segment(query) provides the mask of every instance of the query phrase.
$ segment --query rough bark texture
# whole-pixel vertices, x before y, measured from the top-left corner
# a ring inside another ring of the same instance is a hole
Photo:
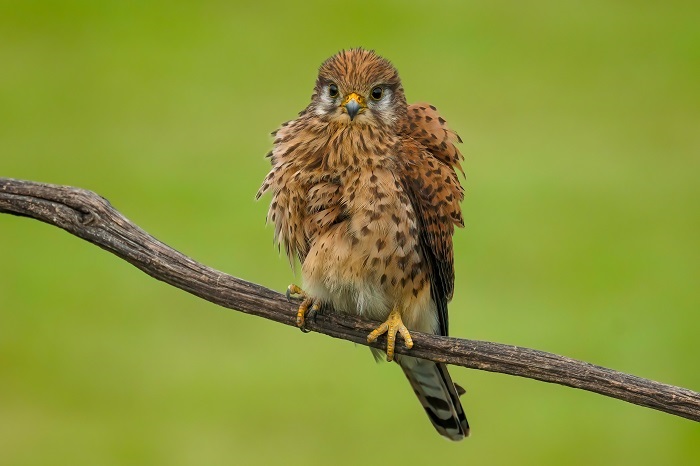
[[[297,304],[288,302],[282,294],[215,270],[197,262],[162,243],[131,222],[110,205],[108,201],[93,192],[77,188],[4,178],[0,178],[0,212],[32,218],[57,226],[122,258],[151,276],[218,305],[255,315],[294,327]],[[700,393],[627,374],[543,351],[489,342],[443,337],[412,332],[415,345],[410,351],[398,340],[395,352],[465,367],[525,377],[586,390],[690,419],[700,422]],[[386,347],[385,336],[369,346],[365,337],[378,323],[326,311],[306,326],[310,330],[367,346]]]

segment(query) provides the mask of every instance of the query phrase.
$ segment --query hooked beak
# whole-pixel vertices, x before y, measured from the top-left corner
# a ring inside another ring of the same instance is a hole
[[[341,106],[344,106],[349,116],[351,121],[352,121],[357,114],[363,109],[366,108],[366,105],[363,97],[353,92],[353,93],[348,94],[341,104]]]

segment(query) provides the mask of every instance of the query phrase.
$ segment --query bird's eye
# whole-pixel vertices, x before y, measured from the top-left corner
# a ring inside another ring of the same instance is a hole
[[[371,95],[372,99],[376,100],[380,100],[383,94],[383,88],[379,86],[373,88],[370,95]]]
[[[333,83],[328,86],[329,94],[330,97],[334,98],[338,96],[338,89],[337,85]]]

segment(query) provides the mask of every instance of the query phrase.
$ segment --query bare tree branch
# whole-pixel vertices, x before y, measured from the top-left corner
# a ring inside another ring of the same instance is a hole
[[[197,262],[162,243],[132,223],[110,205],[108,201],[93,192],[77,188],[4,178],[0,178],[0,212],[29,217],[57,226],[122,258],[151,276],[218,305],[262,317],[291,326],[295,325],[296,305],[287,301],[283,295],[263,287],[220,272]],[[576,360],[537,350],[489,342],[443,337],[412,332],[415,347],[408,351],[399,341],[395,352],[465,367],[520,376],[586,390],[690,419],[700,422],[700,393],[627,374]],[[367,346],[386,347],[385,337],[369,346],[365,336],[378,324],[351,316],[326,312],[307,324],[310,330]]]

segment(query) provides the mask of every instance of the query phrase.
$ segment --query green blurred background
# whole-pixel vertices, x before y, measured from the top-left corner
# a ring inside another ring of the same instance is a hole
[[[198,2],[29,1],[0,3],[0,175],[84,187],[98,192],[144,229],[195,259],[232,274],[282,291],[296,277],[272,244],[272,230],[263,223],[269,198],[257,203],[252,198],[268,169],[269,132],[307,105],[319,63],[340,49],[363,44],[392,60],[401,72],[409,101],[433,102],[464,139],[467,198],[463,204],[467,228],[456,232],[456,295],[450,309],[453,335],[534,347],[696,390],[700,389],[700,182],[700,8],[696,2],[548,1],[528,2],[328,2]],[[374,364],[367,349],[216,307],[154,280],[117,258],[60,230],[35,221],[1,215],[0,228],[0,465],[386,464],[448,461],[460,464],[691,464],[700,456],[700,424],[582,391],[498,374],[453,368],[453,378],[469,389],[463,400],[473,427],[472,438],[454,445],[437,436],[397,366]]]

